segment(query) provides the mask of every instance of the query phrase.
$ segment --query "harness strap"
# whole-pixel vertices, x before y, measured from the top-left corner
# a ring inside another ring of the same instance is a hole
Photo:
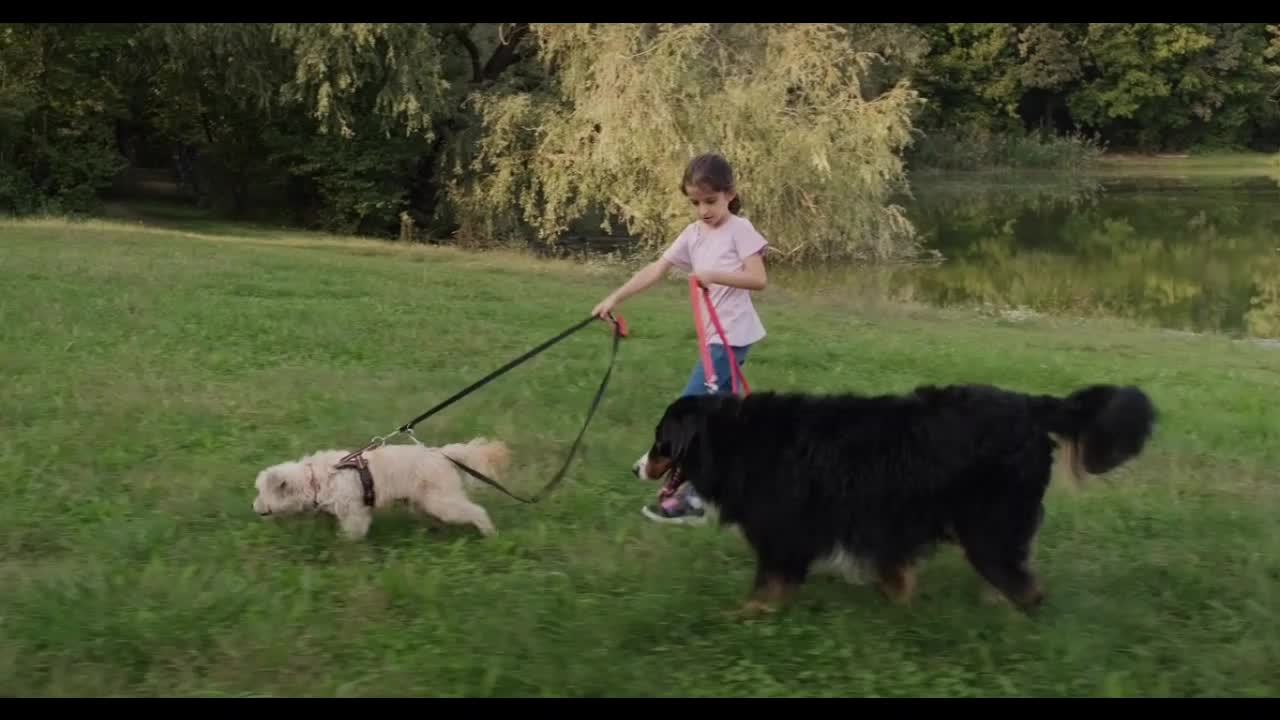
[[[312,508],[320,508],[319,497],[320,489],[318,479],[316,478],[314,470],[310,464],[304,465],[308,480],[308,484],[312,492]]]
[[[371,474],[368,467],[367,460],[364,456],[363,451],[354,455],[352,459],[341,462],[334,467],[338,469],[356,469],[361,482],[364,504],[369,507],[375,507],[376,495]]]

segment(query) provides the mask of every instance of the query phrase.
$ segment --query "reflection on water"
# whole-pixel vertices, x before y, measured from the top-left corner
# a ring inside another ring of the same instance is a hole
[[[1275,175],[1187,177],[1098,177],[1068,181],[1007,177],[917,179],[908,210],[929,247],[942,253],[944,261],[933,266],[857,272],[805,271],[802,282],[818,287],[877,286],[888,299],[943,305],[982,305],[1078,315],[1109,315],[1136,319],[1175,329],[1280,337],[1280,183]]]

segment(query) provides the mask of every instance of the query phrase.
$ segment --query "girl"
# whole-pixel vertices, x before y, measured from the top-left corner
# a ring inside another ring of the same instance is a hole
[[[691,273],[702,287],[707,288],[731,346],[725,349],[709,317],[705,317],[709,351],[721,392],[731,392],[730,354],[739,367],[743,364],[750,347],[765,337],[765,330],[751,302],[750,291],[765,289],[767,281],[763,257],[767,242],[748,220],[737,215],[742,203],[735,189],[732,169],[725,159],[716,154],[705,154],[692,159],[684,174],[680,187],[691,203],[697,219],[683,230],[662,256],[641,270],[597,305],[591,314],[603,318],[621,302],[659,282],[674,265]],[[643,508],[643,513],[656,522],[700,524],[705,522],[705,506],[690,485],[686,484],[683,492]],[[702,363],[696,361],[682,396],[707,393]]]

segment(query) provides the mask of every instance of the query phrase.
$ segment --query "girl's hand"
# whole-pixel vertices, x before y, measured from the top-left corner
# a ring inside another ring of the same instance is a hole
[[[598,318],[607,320],[609,315],[614,309],[616,302],[611,295],[596,305],[593,309],[591,314]]]
[[[659,258],[634,274],[628,281],[607,296],[593,308],[592,315],[604,320],[608,320],[610,314],[619,303],[653,285],[658,282],[671,267],[671,263],[663,258]]]
[[[712,274],[707,271],[702,271],[701,273],[697,272],[692,273],[689,275],[695,279],[700,287],[704,289],[708,289],[711,283],[711,279],[705,276]]]

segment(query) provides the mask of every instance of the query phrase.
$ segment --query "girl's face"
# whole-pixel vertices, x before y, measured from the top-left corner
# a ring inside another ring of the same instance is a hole
[[[714,228],[722,224],[730,215],[728,207],[736,194],[732,192],[715,192],[696,186],[686,186],[685,192],[693,207],[696,215],[707,225]]]

